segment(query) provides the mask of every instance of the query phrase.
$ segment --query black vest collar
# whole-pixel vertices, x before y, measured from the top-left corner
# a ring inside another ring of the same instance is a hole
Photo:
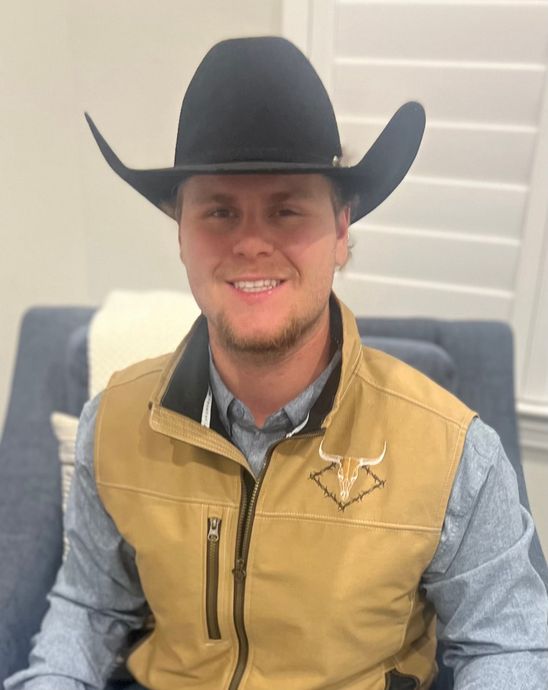
[[[172,411],[190,418],[201,423],[203,405],[209,389],[209,344],[207,320],[202,314],[198,320],[168,383],[161,401],[162,406]],[[299,433],[303,434],[318,431],[324,419],[332,407],[340,379],[341,363],[340,361],[328,379],[319,397],[311,410],[307,424]],[[330,301],[330,329],[333,346],[333,352],[342,347],[342,319],[339,307],[332,294]],[[221,421],[217,406],[213,399],[211,415],[211,428],[227,438],[227,433]]]

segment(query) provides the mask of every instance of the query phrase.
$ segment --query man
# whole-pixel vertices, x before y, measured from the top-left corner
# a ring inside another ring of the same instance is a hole
[[[129,668],[142,686],[154,690],[197,688],[211,690],[431,688],[435,678],[436,623],[458,689],[544,688],[548,671],[546,589],[527,558],[533,520],[519,505],[516,481],[496,435],[458,400],[403,363],[361,346],[352,313],[331,294],[334,271],[348,259],[348,226],[382,202],[401,181],[416,154],[425,124],[421,107],[412,103],[399,110],[358,166],[343,168],[337,128],[328,95],[306,58],[283,38],[254,38],[221,42],[208,53],[192,80],[182,106],[174,168],[154,171],[131,171],[120,162],[90,120],[91,128],[109,164],[132,186],[178,221],[180,255],[202,315],[175,354],[143,362],[115,374],[106,390],[83,409],[77,446],[77,467],[67,519],[71,548],[51,596],[51,606],[31,656],[31,666],[8,681],[7,690],[79,690],[104,687],[131,630],[141,628],[151,612],[154,626],[130,653]]]

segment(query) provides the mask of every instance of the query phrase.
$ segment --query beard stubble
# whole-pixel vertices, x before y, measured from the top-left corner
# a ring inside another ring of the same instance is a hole
[[[233,329],[227,316],[223,313],[218,316],[215,324],[218,338],[221,345],[232,353],[258,361],[271,362],[284,358],[288,353],[297,348],[302,341],[314,328],[321,321],[326,305],[318,304],[316,309],[304,317],[295,315],[291,316],[278,333],[267,335],[241,336]]]

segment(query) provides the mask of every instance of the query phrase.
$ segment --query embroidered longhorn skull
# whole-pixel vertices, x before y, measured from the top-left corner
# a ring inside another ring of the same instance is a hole
[[[347,501],[350,491],[358,476],[359,469],[365,466],[370,466],[379,464],[384,458],[387,446],[385,441],[382,453],[377,458],[365,458],[336,455],[329,454],[323,451],[323,439],[319,449],[319,454],[323,461],[338,464],[338,469],[337,474],[339,483],[340,495],[341,501]]]

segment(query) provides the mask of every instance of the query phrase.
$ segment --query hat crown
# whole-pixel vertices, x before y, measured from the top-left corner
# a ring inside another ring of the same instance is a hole
[[[181,109],[175,155],[175,165],[236,163],[252,161],[331,165],[334,156],[341,156],[340,140],[334,112],[328,95],[317,73],[302,52],[287,40],[279,37],[228,39],[214,46],[204,57],[188,87]]]

